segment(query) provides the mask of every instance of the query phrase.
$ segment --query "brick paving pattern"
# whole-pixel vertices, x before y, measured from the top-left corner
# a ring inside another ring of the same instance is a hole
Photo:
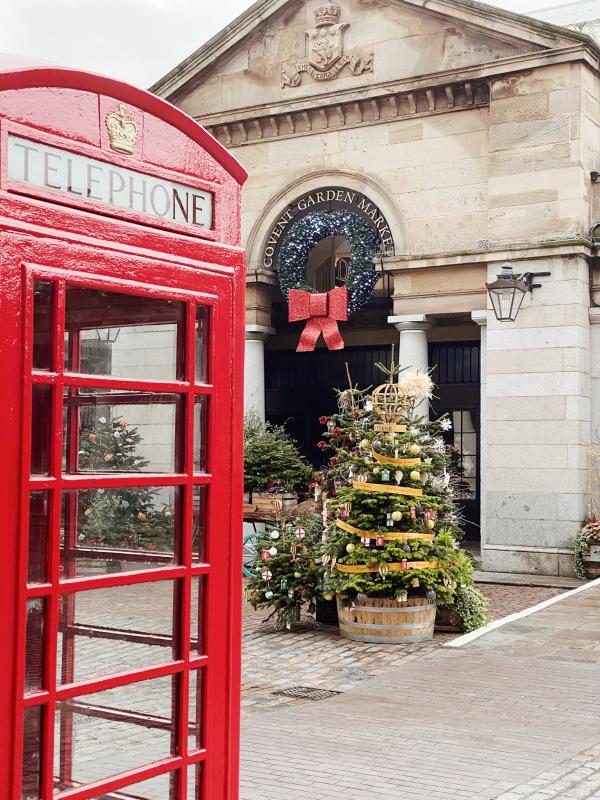
[[[317,629],[308,625],[289,631],[275,632],[271,624],[262,622],[267,614],[255,611],[246,603],[244,609],[243,673],[242,712],[244,716],[274,709],[286,705],[297,705],[308,701],[273,694],[278,690],[294,686],[322,688],[339,692],[345,692],[386,671],[438,648],[456,634],[436,634],[433,641],[403,645],[384,645],[353,642],[340,636],[337,627],[327,626]],[[490,601],[490,614],[494,620],[536,604],[561,592],[561,589],[502,586],[482,584],[480,588]]]
[[[600,744],[580,753],[575,757],[561,763],[551,770],[543,773],[527,783],[513,788],[499,796],[498,800],[550,800],[554,798],[562,800],[590,800],[594,798],[600,798]]]
[[[243,725],[241,800],[262,800],[272,797],[274,786],[279,800],[419,800],[467,798],[474,800],[547,800],[554,797],[566,800],[600,798],[598,782],[600,719],[595,701],[600,653],[600,588],[592,589],[482,637],[465,648],[451,650],[435,647],[421,654],[409,653],[399,665],[386,665],[385,671],[332,699],[281,708],[275,712],[248,716]]]

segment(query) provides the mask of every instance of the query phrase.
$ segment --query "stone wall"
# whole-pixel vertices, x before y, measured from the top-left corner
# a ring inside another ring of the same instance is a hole
[[[551,277],[539,279],[544,284],[525,300],[516,321],[500,323],[489,313],[487,330],[485,435],[482,443],[486,480],[485,494],[486,516],[482,544],[483,567],[489,570],[549,574],[572,574],[570,550],[573,537],[585,513],[588,491],[587,449],[590,441],[590,367],[589,280],[587,257],[583,255],[548,257],[528,263],[517,263],[514,267],[550,271]],[[490,267],[488,279],[494,279],[496,269]]]

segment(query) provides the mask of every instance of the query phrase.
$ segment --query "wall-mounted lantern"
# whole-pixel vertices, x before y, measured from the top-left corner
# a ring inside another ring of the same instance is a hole
[[[541,284],[532,282],[535,277],[549,276],[551,272],[528,272],[521,274],[515,274],[510,263],[506,262],[502,267],[502,272],[497,276],[497,280],[491,283],[485,283],[488,291],[496,318],[500,321],[515,321],[524,298],[527,292],[532,292],[534,288],[539,288]]]

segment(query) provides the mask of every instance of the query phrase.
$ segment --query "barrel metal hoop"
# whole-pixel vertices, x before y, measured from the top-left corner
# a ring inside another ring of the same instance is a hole
[[[404,644],[416,642],[422,642],[430,640],[431,636],[421,634],[414,636],[391,637],[373,636],[348,632],[348,637],[355,641],[379,644]],[[344,634],[342,630],[342,637]]]
[[[340,626],[345,626],[349,628],[364,628],[378,630],[394,630],[417,629],[432,628],[434,624],[433,618],[431,621],[420,623],[411,623],[392,625],[385,625],[368,623],[352,622],[344,620],[340,620]]]
[[[354,605],[350,607],[352,611],[362,611],[382,613],[413,613],[436,608],[436,604],[428,604],[426,605],[417,606],[395,607],[363,606],[358,606]]]

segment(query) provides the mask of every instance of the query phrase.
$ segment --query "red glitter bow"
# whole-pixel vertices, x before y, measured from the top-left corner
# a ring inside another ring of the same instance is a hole
[[[347,289],[343,287],[337,287],[326,293],[312,293],[304,290],[290,289],[288,293],[289,311],[289,322],[307,319],[297,347],[297,352],[306,352],[313,351],[321,332],[328,349],[332,350],[343,349],[344,343],[338,328],[338,320],[348,320],[347,295]]]

